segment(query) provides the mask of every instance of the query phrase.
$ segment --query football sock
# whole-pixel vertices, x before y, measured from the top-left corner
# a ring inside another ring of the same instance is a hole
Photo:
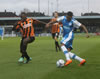
[[[60,51],[61,49],[59,45],[58,40],[57,42],[57,46],[59,49]]]
[[[26,56],[23,55],[20,57],[24,58]]]
[[[59,49],[60,51],[61,49],[59,45],[58,41],[55,41],[56,47],[60,48]]]
[[[66,59],[66,60],[70,60],[70,57],[68,52],[65,46],[61,46],[61,48],[65,55]]]
[[[24,45],[23,46],[23,53],[22,57],[25,57],[28,61],[29,59],[29,57],[26,51],[27,47],[27,44],[26,44]]]
[[[57,42],[55,41],[56,52],[58,52],[57,46]]]
[[[27,52],[24,52],[24,55],[27,60],[29,60],[30,57],[28,56]]]
[[[80,63],[83,59],[73,53],[69,52],[70,57],[73,59],[75,59],[79,61]]]

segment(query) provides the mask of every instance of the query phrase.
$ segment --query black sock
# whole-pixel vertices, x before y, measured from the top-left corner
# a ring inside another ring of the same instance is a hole
[[[23,55],[20,57],[24,58],[26,56]]]
[[[60,51],[61,49],[59,45],[58,41],[56,41],[56,44],[59,49]]]
[[[55,41],[55,47],[57,52],[58,52],[57,45],[57,41]]]
[[[24,54],[24,55],[27,60],[29,60],[30,57],[28,55],[26,51]]]
[[[27,43],[26,45],[23,45],[23,53],[22,57],[25,57],[28,61],[30,57],[28,55],[26,51],[27,47]]]

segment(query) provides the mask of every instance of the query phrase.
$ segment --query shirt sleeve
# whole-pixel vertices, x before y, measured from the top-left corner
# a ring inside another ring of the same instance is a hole
[[[18,33],[20,25],[18,21],[17,23],[15,23],[12,29],[13,31],[17,31]]]
[[[64,19],[64,16],[57,18],[57,21],[60,22]]]
[[[73,23],[74,23],[74,27],[79,28],[82,24],[76,20],[74,20]]]
[[[34,19],[31,20],[33,20],[33,24],[39,24],[40,22]]]
[[[16,25],[16,30],[20,28],[20,23],[19,21]]]

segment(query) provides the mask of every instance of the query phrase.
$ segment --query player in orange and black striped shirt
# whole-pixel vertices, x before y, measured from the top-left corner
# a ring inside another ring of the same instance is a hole
[[[35,39],[34,29],[33,24],[38,23],[39,23],[41,22],[33,19],[29,19],[25,17],[27,16],[23,13],[22,15],[21,13],[21,20],[17,22],[14,26],[12,30],[16,31],[20,31],[22,35],[22,38],[20,46],[20,51],[22,54],[21,58],[17,61],[22,62],[24,61],[24,56],[27,60],[24,62],[27,63],[32,59],[28,56],[28,55],[26,51],[27,47],[28,44],[33,42]]]
[[[60,51],[61,50],[58,42],[58,39],[57,39],[59,35],[60,29],[60,24],[58,23],[54,23],[56,24],[53,24],[51,29],[52,37],[55,41],[56,52],[58,52],[58,47]],[[58,13],[56,11],[54,14],[54,18],[50,21],[53,21],[57,19],[58,17]]]
[[[35,36],[34,31],[33,23],[34,23],[36,22],[32,19],[26,19],[25,22],[19,21],[16,27],[16,29],[19,29],[22,35],[22,37],[34,37]]]

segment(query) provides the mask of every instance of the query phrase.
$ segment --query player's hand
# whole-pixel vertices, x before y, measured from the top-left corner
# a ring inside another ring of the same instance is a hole
[[[87,33],[86,36],[86,38],[89,38],[90,37]]]
[[[51,25],[49,24],[50,23],[46,24],[46,28],[47,28]]]

